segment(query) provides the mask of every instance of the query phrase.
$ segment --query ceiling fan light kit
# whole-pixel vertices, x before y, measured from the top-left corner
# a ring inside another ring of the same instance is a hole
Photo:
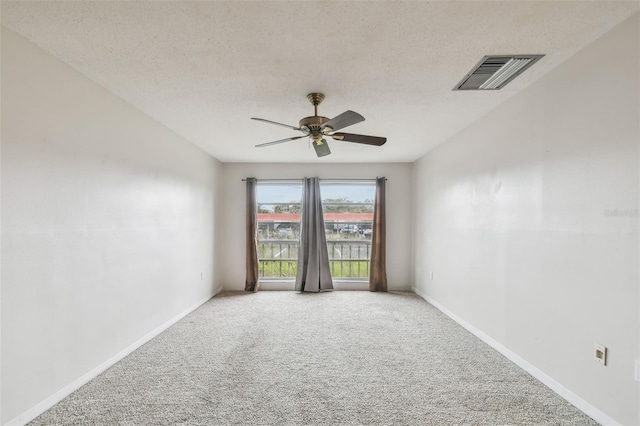
[[[325,136],[331,137],[335,140],[376,146],[380,146],[386,143],[386,138],[382,137],[334,132],[365,120],[363,116],[353,111],[349,110],[331,119],[318,115],[318,105],[324,100],[325,95],[321,93],[311,93],[307,95],[309,101],[314,107],[314,115],[302,118],[299,122],[299,127],[292,126],[260,118],[251,118],[255,120],[281,126],[304,133],[304,136],[297,136],[256,145],[256,147],[263,147],[282,143],[306,137],[308,137],[318,157],[329,155],[331,152],[327,142]]]
[[[312,144],[316,153],[318,157],[322,157],[331,154],[331,152],[327,143],[325,139],[323,139],[319,141],[312,141]]]

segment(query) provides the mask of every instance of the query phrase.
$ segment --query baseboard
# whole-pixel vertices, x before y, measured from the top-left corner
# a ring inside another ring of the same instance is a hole
[[[31,421],[100,374],[149,341],[189,314],[215,296],[223,290],[222,286],[214,290],[207,296],[145,335],[129,346],[82,376],[72,382],[25,412],[6,423],[5,426],[21,426]]]
[[[506,347],[491,337],[475,327],[452,312],[417,288],[412,287],[412,291],[470,332],[493,348],[562,397],[577,408],[593,419],[603,425],[610,426],[620,426],[620,423],[599,410],[594,406],[580,397],[536,367],[516,354]]]

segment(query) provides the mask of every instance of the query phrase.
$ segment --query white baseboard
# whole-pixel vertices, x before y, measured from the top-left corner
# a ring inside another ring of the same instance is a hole
[[[499,352],[511,361],[544,384],[584,413],[601,424],[607,426],[620,426],[621,424],[598,409],[549,376],[541,370],[522,358],[500,343],[458,316],[437,302],[415,287],[412,287],[412,291],[480,339]]]
[[[145,335],[132,344],[104,362],[82,376],[67,385],[55,393],[18,416],[9,421],[5,426],[21,426],[31,421],[94,378],[155,337],[218,294],[223,290],[222,285],[207,296]]]

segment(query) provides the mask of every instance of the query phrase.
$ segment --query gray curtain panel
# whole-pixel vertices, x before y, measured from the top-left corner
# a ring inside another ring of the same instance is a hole
[[[316,292],[333,289],[328,257],[320,191],[319,178],[305,178],[303,182],[303,193],[301,215],[301,227],[300,244],[298,256],[298,266],[295,287],[295,291],[306,292]]]
[[[254,292],[258,291],[259,285],[259,272],[257,242],[257,178],[247,178],[246,181],[246,270],[245,291],[250,291]]]
[[[387,291],[386,260],[386,226],[385,203],[385,186],[386,178],[376,178],[376,192],[372,236],[372,246],[370,272],[369,291]]]

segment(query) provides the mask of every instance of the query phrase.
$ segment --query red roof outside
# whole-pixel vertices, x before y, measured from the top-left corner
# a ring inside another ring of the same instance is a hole
[[[325,213],[324,216],[325,221],[355,222],[362,221],[373,221],[373,213]],[[259,222],[296,222],[300,220],[300,213],[258,213],[257,216]]]

